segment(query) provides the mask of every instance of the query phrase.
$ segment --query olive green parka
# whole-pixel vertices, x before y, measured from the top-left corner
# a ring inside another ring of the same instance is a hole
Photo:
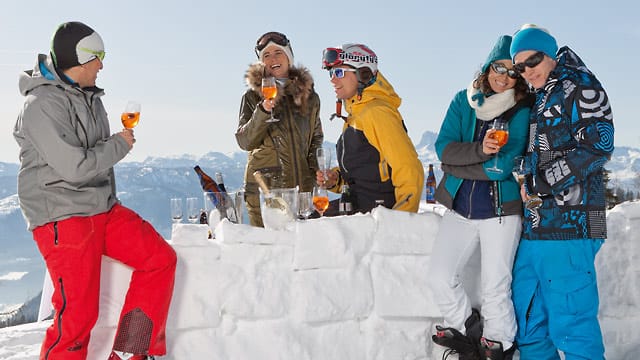
[[[291,188],[299,186],[301,191],[311,191],[315,183],[315,173],[317,166],[315,151],[323,143],[323,133],[320,118],[320,98],[314,90],[312,77],[308,69],[301,67],[290,67],[289,76],[285,81],[278,80],[278,93],[273,115],[280,121],[270,123],[265,121],[272,115],[261,106],[263,98],[261,94],[261,81],[264,75],[264,65],[258,62],[251,65],[245,74],[245,78],[248,88],[242,97],[239,115],[239,125],[235,135],[239,147],[249,152],[244,181],[245,196],[251,224],[257,226],[263,226],[260,215],[258,186],[253,175],[254,171],[259,170],[264,174],[271,188]]]

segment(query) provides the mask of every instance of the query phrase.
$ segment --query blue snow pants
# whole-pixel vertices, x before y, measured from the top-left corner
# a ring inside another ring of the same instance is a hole
[[[563,351],[566,360],[588,359],[593,360],[604,359],[604,348],[601,331],[597,317],[599,302],[594,259],[604,240],[594,239],[557,241],[545,240],[523,240],[520,243],[515,259],[512,284],[513,300],[518,328],[516,339],[519,348],[521,360],[560,360],[558,350]]]

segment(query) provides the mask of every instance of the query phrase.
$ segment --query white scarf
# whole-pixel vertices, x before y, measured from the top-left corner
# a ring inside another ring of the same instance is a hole
[[[488,121],[492,120],[514,106],[516,104],[515,97],[515,89],[509,89],[501,93],[496,93],[487,97],[480,93],[479,89],[473,87],[474,81],[473,80],[467,89],[467,97],[469,104],[476,112],[476,117],[481,120]],[[482,105],[478,105],[478,99],[472,99],[477,93],[480,96],[484,96],[484,101]]]

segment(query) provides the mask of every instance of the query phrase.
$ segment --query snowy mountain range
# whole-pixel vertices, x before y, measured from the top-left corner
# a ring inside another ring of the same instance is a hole
[[[150,157],[142,162],[124,162],[116,166],[116,173],[119,199],[127,206],[135,210],[144,218],[151,222],[165,238],[170,238],[171,228],[168,199],[174,197],[201,196],[201,188],[193,167],[198,164],[204,171],[213,176],[216,171],[224,174],[226,188],[230,191],[241,188],[247,158],[245,151],[237,151],[229,154],[210,152],[200,157],[192,155],[184,155],[177,157]],[[38,295],[41,288],[44,271],[44,265],[23,220],[18,204],[16,192],[16,176],[19,168],[18,164],[0,162],[0,313]],[[610,177],[613,185],[626,189],[637,189],[640,185],[640,148],[618,147],[606,168],[611,171]],[[430,163],[434,164],[437,180],[442,177],[434,147],[437,134],[427,130],[415,147],[426,171]],[[328,146],[335,147],[333,143],[324,143]]]

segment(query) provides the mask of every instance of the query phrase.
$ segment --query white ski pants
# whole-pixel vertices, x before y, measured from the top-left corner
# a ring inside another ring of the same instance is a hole
[[[480,310],[484,320],[484,329],[483,336],[491,340],[502,342],[505,349],[509,348],[513,342],[517,327],[511,297],[512,268],[520,237],[522,220],[519,215],[504,216],[500,219],[496,218],[477,220],[468,219],[451,210],[447,210],[442,219],[432,250],[428,282],[436,303],[444,318],[444,326],[454,328],[465,334],[464,322],[471,314],[471,305],[469,297],[462,285],[463,270],[473,253],[479,249],[481,260],[481,306]]]

